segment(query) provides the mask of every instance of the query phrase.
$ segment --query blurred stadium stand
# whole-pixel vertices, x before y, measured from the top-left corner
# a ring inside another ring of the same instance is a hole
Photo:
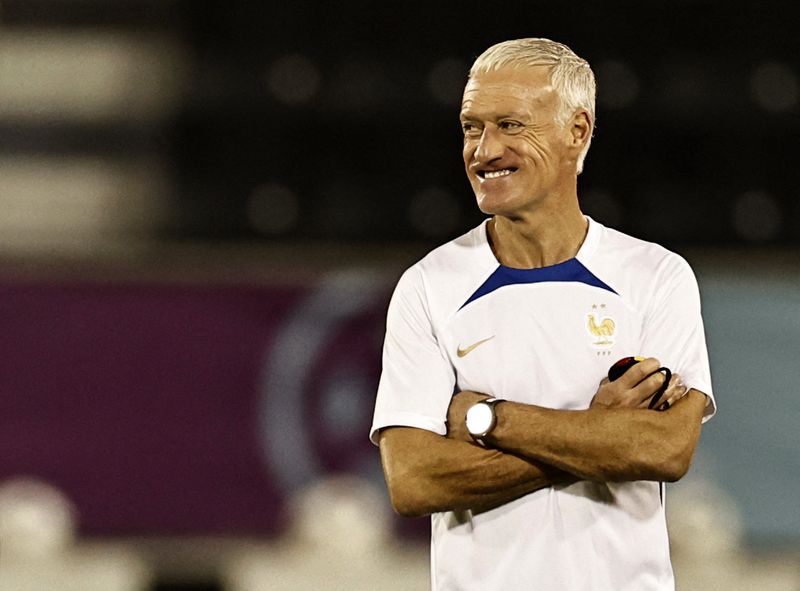
[[[679,591],[800,589],[800,505],[792,492],[800,486],[800,405],[793,373],[800,344],[800,169],[795,164],[800,126],[800,10],[791,2],[743,4],[682,0],[666,4],[518,2],[495,6],[469,1],[454,5],[398,1],[329,3],[301,0],[283,5],[235,0],[0,0],[0,328],[6,338],[0,347],[0,482],[0,509],[13,527],[0,528],[0,590],[50,589],[55,576],[67,590],[69,577],[120,590],[357,589],[356,579],[385,583],[368,588],[424,588],[427,578],[426,523],[388,517],[375,450],[366,440],[388,295],[400,271],[431,247],[480,222],[462,169],[457,111],[467,67],[487,45],[507,38],[540,35],[564,41],[592,63],[599,79],[598,126],[579,188],[585,211],[600,221],[679,250],[695,265],[703,294],[712,365],[721,412],[705,430],[692,475],[672,488],[669,506]],[[42,531],[46,511],[61,511],[63,530]],[[321,532],[334,532],[345,543],[331,544]]]
[[[512,20],[502,11],[475,12],[481,4],[466,2],[457,10],[428,4],[356,2],[326,5],[306,1],[271,9],[261,3],[209,1],[202,4],[176,0],[4,0],[0,99],[0,153],[10,174],[0,192],[13,209],[19,176],[39,178],[28,192],[53,196],[55,183],[75,209],[62,220],[80,231],[186,241],[294,242],[306,240],[384,244],[388,241],[439,242],[479,220],[461,170],[457,108],[466,68],[473,57],[492,41],[540,30],[571,44],[594,64],[599,78],[598,129],[582,184],[587,211],[630,232],[679,245],[796,245],[800,239],[797,167],[785,166],[799,129],[800,74],[797,70],[798,41],[788,28],[795,9],[787,3],[751,3],[736,11],[721,11],[716,3],[683,1],[669,9],[617,11],[593,4],[518,4]],[[102,223],[81,229],[72,217],[85,209]],[[38,164],[50,173],[37,176],[25,166]],[[52,223],[40,232],[54,241]]]

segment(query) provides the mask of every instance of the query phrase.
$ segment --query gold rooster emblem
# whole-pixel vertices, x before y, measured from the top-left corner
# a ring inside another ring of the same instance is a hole
[[[605,346],[613,344],[611,338],[614,335],[616,327],[615,323],[612,318],[604,317],[599,324],[597,319],[594,314],[589,314],[587,327],[590,333],[597,339],[593,344],[596,345]]]

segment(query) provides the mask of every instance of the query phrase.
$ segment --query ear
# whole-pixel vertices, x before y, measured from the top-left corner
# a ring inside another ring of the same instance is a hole
[[[590,140],[593,127],[591,116],[585,109],[580,109],[574,114],[569,125],[570,138],[570,147],[580,149]]]

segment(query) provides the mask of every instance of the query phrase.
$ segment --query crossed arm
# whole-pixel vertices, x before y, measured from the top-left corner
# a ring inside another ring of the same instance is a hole
[[[665,395],[671,406],[666,412],[646,411],[647,400],[661,384],[661,373],[646,377],[660,365],[656,359],[649,359],[635,366],[616,382],[602,382],[589,409],[581,411],[556,410],[506,401],[496,406],[498,422],[486,449],[474,444],[462,425],[466,409],[485,395],[472,392],[462,392],[453,397],[448,414],[449,431],[447,437],[415,428],[395,427],[382,430],[380,440],[381,457],[393,507],[401,515],[416,516],[447,510],[483,510],[497,506],[539,489],[584,479],[602,481],[648,480],[676,481],[687,472],[699,435],[707,396],[695,390],[687,391],[675,375]]]

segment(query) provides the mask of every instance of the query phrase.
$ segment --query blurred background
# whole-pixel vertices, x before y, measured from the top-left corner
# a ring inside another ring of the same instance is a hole
[[[690,476],[670,488],[668,507],[678,590],[800,589],[800,388],[796,379],[800,337],[800,149],[800,68],[797,6],[789,2],[552,3],[276,2],[157,0],[0,0],[0,331],[0,590],[250,591],[272,589],[426,589],[428,520],[399,519],[389,511],[376,450],[368,441],[388,296],[401,272],[433,247],[466,231],[481,221],[461,165],[458,108],[468,66],[490,44],[513,37],[546,36],[566,43],[592,64],[598,79],[597,129],[579,189],[585,211],[601,222],[677,250],[693,264],[700,282],[719,415],[706,426]]]

